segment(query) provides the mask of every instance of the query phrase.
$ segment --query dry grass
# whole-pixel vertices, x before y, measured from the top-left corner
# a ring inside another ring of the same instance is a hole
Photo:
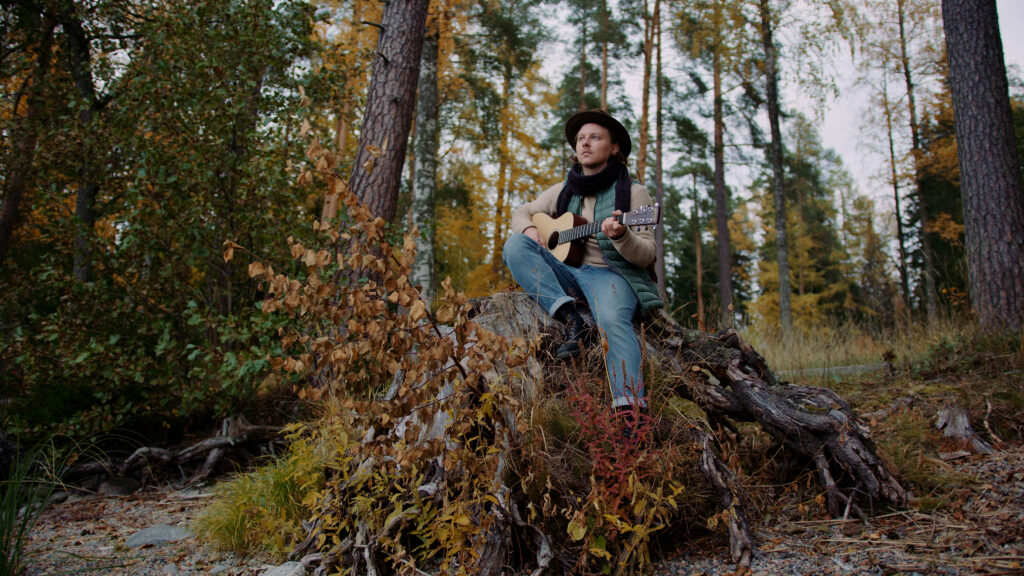
[[[765,358],[773,370],[783,372],[860,365],[883,365],[888,361],[899,367],[914,367],[925,361],[937,359],[936,352],[955,348],[965,343],[983,343],[984,337],[974,324],[955,317],[942,317],[930,326],[919,324],[906,324],[887,330],[852,324],[821,326],[815,331],[797,331],[789,342],[783,342],[777,330],[753,328],[745,330],[743,335]],[[1024,350],[1020,349],[1020,340],[1018,336],[1016,350],[1004,346],[1000,353],[1015,356],[1018,363],[1024,360]],[[988,343],[983,346],[988,349],[993,343]]]

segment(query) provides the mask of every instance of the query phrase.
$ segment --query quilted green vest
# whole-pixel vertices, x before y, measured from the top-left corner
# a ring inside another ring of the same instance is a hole
[[[627,281],[637,298],[639,303],[641,313],[646,314],[664,305],[659,296],[658,290],[656,285],[647,269],[641,268],[630,262],[616,250],[611,240],[599,231],[596,235],[606,261]],[[594,222],[599,221],[611,216],[614,210],[615,188],[614,184],[605,191],[597,195],[594,211]],[[568,211],[580,216],[582,204],[581,196],[573,195],[569,200]]]

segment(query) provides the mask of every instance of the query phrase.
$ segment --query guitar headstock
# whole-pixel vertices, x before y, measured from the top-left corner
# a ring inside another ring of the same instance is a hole
[[[656,226],[660,221],[660,205],[656,203],[652,205],[643,206],[622,215],[622,224],[628,226]]]

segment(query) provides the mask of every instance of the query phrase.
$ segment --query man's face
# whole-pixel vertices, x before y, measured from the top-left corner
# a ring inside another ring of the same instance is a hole
[[[577,158],[585,175],[596,174],[605,168],[610,157],[618,153],[619,149],[618,144],[612,142],[609,130],[595,122],[582,125],[577,134],[575,150]]]

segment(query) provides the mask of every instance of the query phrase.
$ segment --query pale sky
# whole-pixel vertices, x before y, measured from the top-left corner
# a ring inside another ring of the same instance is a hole
[[[830,103],[824,115],[821,127],[823,145],[836,151],[842,156],[845,165],[857,182],[860,192],[884,202],[885,195],[892,193],[887,190],[883,193],[878,190],[887,186],[877,181],[872,181],[872,175],[878,173],[884,166],[883,158],[866,148],[879,144],[867,141],[868,137],[861,131],[866,97],[850,85],[848,77],[841,85],[842,97]],[[1024,30],[1020,29],[1024,21],[1024,0],[996,0],[1006,64],[1008,68],[1016,65],[1016,70],[1010,73],[1019,76],[1024,75]]]

